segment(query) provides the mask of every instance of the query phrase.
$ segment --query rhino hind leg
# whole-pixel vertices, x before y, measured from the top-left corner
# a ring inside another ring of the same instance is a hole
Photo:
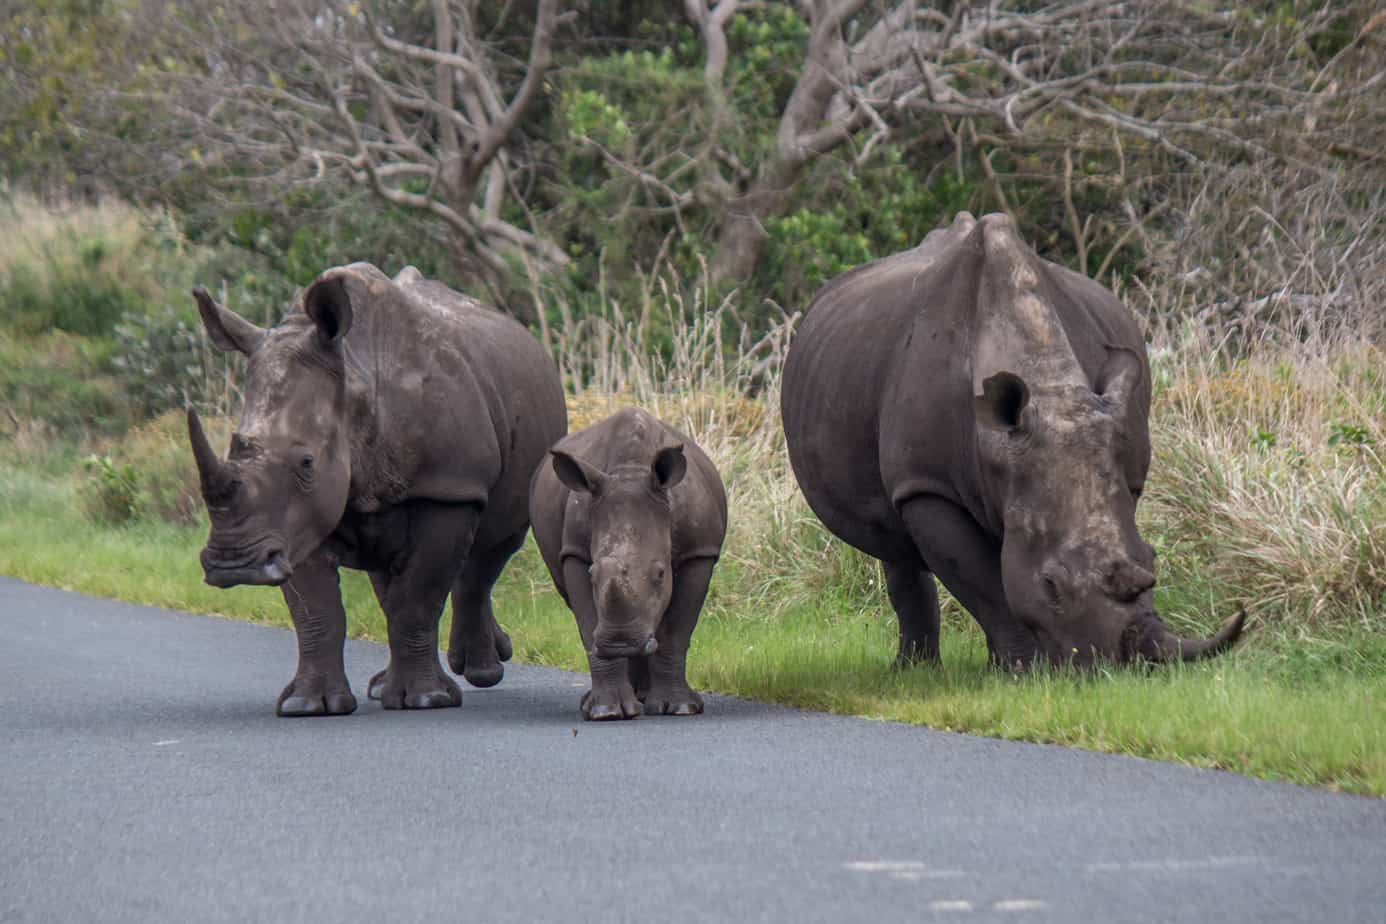
[[[448,651],[448,663],[453,672],[462,676],[473,686],[482,688],[496,686],[504,676],[503,662],[510,660],[513,651],[511,640],[495,619],[491,596],[492,588],[508,561],[523,544],[525,530],[491,549],[468,559],[453,587],[453,618]]]
[[[984,534],[969,513],[944,498],[922,494],[901,505],[900,513],[925,564],[981,626],[986,636],[991,662],[1013,670],[1024,670],[1041,654],[1041,647],[1033,632],[1013,615],[1005,598],[1001,570],[1000,546]]]
[[[938,596],[933,576],[917,558],[903,561],[881,561],[889,597],[899,623],[899,644],[894,664],[898,668],[906,668],[922,662],[937,662],[939,658],[940,616]]]

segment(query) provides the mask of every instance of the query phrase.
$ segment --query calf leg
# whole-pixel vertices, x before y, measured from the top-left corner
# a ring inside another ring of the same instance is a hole
[[[935,574],[980,624],[986,636],[992,661],[1013,670],[1024,670],[1042,651],[1033,632],[1013,615],[1005,598],[1002,581],[999,544],[986,535],[967,511],[938,496],[924,495],[905,502],[900,512],[927,568]]]
[[[899,645],[895,662],[896,667],[908,667],[922,661],[938,662],[939,656],[940,617],[937,592],[932,575],[917,558],[903,561],[883,561],[882,566],[889,597],[897,616],[899,627]]]
[[[675,573],[673,590],[670,603],[656,632],[658,648],[648,659],[649,686],[644,696],[644,713],[652,715],[695,715],[703,712],[703,701],[700,695],[689,687],[686,677],[686,658],[691,638],[707,594],[715,560],[699,558],[680,564]]]
[[[512,650],[510,639],[495,620],[490,593],[505,565],[523,543],[526,531],[522,531],[489,551],[468,558],[453,589],[453,617],[447,661],[453,672],[464,676],[471,685],[477,687],[490,687],[500,682],[504,672],[502,662],[511,658]]]
[[[472,505],[423,504],[410,514],[408,549],[388,571],[370,571],[373,586],[386,616],[390,656],[388,667],[371,679],[367,693],[388,709],[460,706],[462,693],[456,682],[442,669],[438,654],[438,625],[446,599],[458,576],[476,530],[480,512]]]
[[[298,663],[295,675],[279,696],[275,711],[281,716],[345,715],[354,711],[357,704],[344,671],[343,650],[346,628],[346,621],[340,590],[337,566],[320,550],[294,569],[293,577],[280,588],[292,616],[298,647]]]
[[[642,713],[642,706],[635,694],[628,671],[628,659],[624,657],[609,659],[598,656],[595,650],[594,634],[597,622],[588,563],[569,556],[563,563],[564,581],[570,607],[574,613],[584,648],[588,656],[592,688],[582,697],[579,708],[584,719],[596,721],[638,717]]]

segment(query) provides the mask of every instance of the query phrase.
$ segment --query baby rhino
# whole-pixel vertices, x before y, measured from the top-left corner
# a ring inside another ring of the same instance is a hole
[[[581,700],[581,714],[588,720],[631,719],[642,714],[694,715],[703,712],[702,698],[688,686],[684,670],[688,648],[725,535],[727,522],[725,491],[715,466],[698,446],[648,413],[635,408],[623,410],[558,442],[551,451],[551,464],[540,464],[531,485],[530,508],[534,536],[555,584],[574,613],[589,660],[592,688]]]

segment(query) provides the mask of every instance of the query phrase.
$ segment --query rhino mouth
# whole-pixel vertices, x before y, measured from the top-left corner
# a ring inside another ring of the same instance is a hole
[[[642,642],[627,642],[615,643],[599,641],[595,644],[594,649],[597,656],[606,659],[622,657],[636,657],[652,655],[658,650],[658,643],[652,634]]]
[[[204,582],[211,586],[222,588],[244,585],[275,586],[282,585],[291,577],[293,569],[282,549],[274,545],[258,544],[254,546],[238,549],[225,549],[209,546],[203,550],[200,557],[204,573]]]

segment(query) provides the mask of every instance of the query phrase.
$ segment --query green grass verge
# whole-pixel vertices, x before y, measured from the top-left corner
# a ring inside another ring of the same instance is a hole
[[[1017,678],[986,669],[984,641],[969,620],[950,619],[945,626],[942,666],[891,671],[895,626],[892,617],[843,599],[823,599],[771,616],[744,609],[718,590],[717,582],[693,642],[689,679],[701,689],[814,709],[907,722],[1010,739],[1047,742],[1174,761],[1377,796],[1386,795],[1386,642],[1364,631],[1305,642],[1270,633],[1254,634],[1232,655],[1212,662],[1153,670],[1110,670],[1085,676],[1045,671]],[[197,560],[202,530],[147,523],[121,529],[97,527],[82,518],[70,484],[21,468],[0,472],[0,573],[43,584],[147,604],[287,626],[288,616],[277,591],[260,587],[217,591],[203,584]],[[518,660],[580,670],[586,666],[572,618],[551,587],[532,543],[517,556],[497,589],[496,612],[513,637]],[[352,636],[383,640],[385,625],[363,574],[345,573],[343,584]]]

